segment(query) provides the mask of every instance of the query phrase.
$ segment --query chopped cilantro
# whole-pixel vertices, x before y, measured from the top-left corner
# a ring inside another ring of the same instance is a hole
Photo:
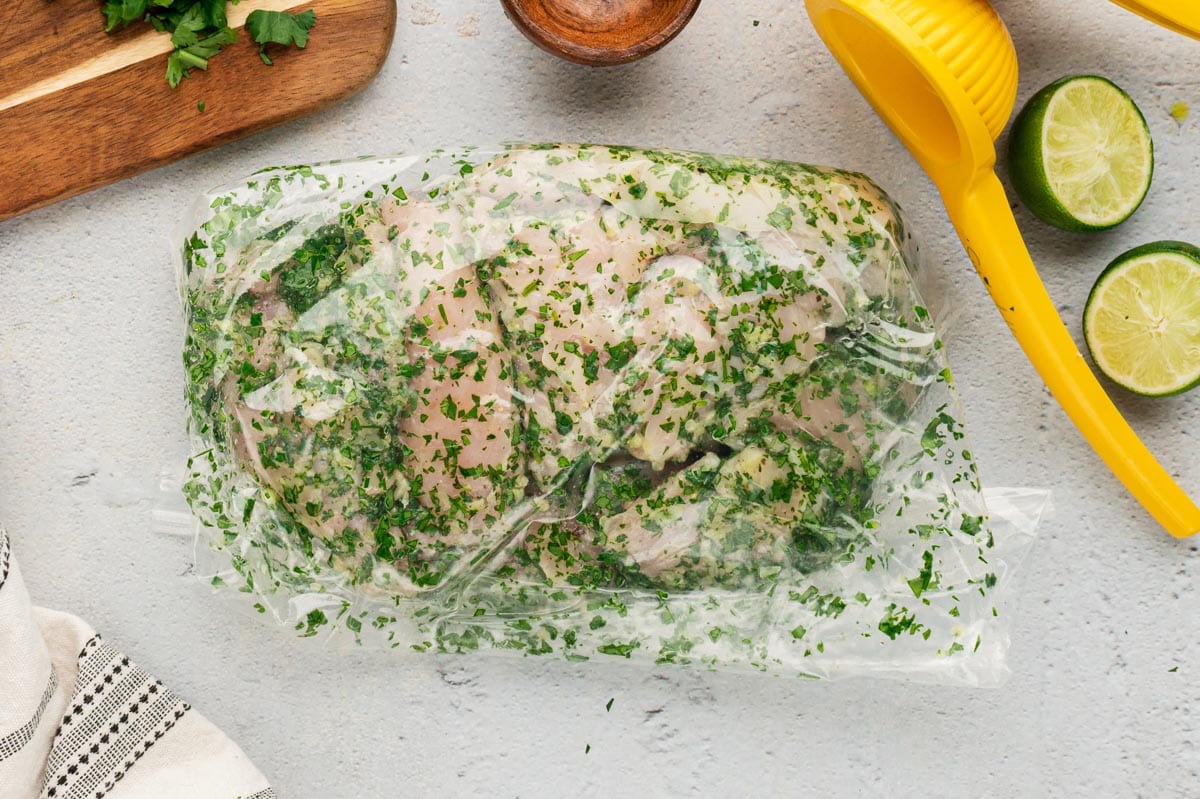
[[[774,210],[770,212],[766,218],[768,224],[780,230],[790,230],[792,226],[793,211],[791,207],[783,203],[779,203]]]
[[[228,25],[226,10],[227,0],[101,0],[108,32],[143,21],[159,31],[171,34],[172,51],[167,57],[166,80],[173,89],[194,69],[207,70],[209,62],[221,49],[236,42],[237,32]],[[265,64],[271,63],[265,52],[266,43],[294,44],[302,49],[307,42],[308,34],[315,21],[315,13],[311,10],[296,14],[282,12],[257,10],[248,14],[247,25],[253,39],[260,44],[260,55]],[[202,101],[197,105],[200,111],[204,110]]]

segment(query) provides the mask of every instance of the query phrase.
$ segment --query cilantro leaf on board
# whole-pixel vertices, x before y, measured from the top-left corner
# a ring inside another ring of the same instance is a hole
[[[315,23],[315,12],[309,10],[295,14],[279,11],[255,10],[247,16],[246,27],[254,41],[260,44],[260,57],[267,66],[273,63],[266,52],[266,44],[294,45],[302,50],[307,44],[309,32]]]
[[[111,31],[118,26],[123,27],[142,18],[146,13],[149,0],[107,0],[102,8],[107,20],[106,31]]]

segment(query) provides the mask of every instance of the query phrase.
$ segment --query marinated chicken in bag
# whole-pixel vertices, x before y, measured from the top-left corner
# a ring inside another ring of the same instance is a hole
[[[988,596],[1004,564],[989,557],[994,543],[937,338],[911,284],[897,212],[883,194],[862,176],[788,163],[602,146],[517,145],[491,150],[438,151],[430,156],[269,170],[213,198],[184,248],[189,395],[196,450],[187,495],[225,566],[219,578],[256,594],[308,635],[329,624],[416,648],[456,651],[487,645],[533,653],[649,655],[658,660],[787,665],[808,674],[833,673],[859,655],[863,633],[913,656],[950,659],[980,645],[995,610]]]

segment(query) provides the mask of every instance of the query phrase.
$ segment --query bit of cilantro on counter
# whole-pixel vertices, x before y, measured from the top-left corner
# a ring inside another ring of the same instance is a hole
[[[237,40],[237,31],[229,26],[226,11],[226,0],[104,0],[102,10],[106,19],[106,31],[111,32],[143,20],[161,32],[170,33],[174,49],[168,57],[165,77],[173,89],[194,69],[207,70],[209,59]],[[294,14],[286,12],[256,10],[247,17],[246,27],[253,40],[260,45],[260,57],[267,66],[273,63],[264,50],[267,44],[293,45],[302,49],[306,46],[309,32],[315,23],[315,13],[311,10]]]

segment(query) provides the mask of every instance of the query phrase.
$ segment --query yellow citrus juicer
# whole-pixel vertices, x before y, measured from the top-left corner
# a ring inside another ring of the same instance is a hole
[[[1193,0],[1112,0],[1115,4],[1173,31],[1194,38],[1200,39],[1200,4]]]
[[[806,0],[809,15],[819,34],[857,86],[936,184],[966,251],[1018,342],[1063,408],[1102,459],[1151,514],[1174,536],[1185,537],[1200,531],[1200,510],[1147,450],[1113,404],[1085,362],[1046,291],[1026,249],[1003,188],[994,171],[996,155],[994,143],[1011,115],[1017,87],[1017,61],[1012,41],[1001,19],[986,0]]]

